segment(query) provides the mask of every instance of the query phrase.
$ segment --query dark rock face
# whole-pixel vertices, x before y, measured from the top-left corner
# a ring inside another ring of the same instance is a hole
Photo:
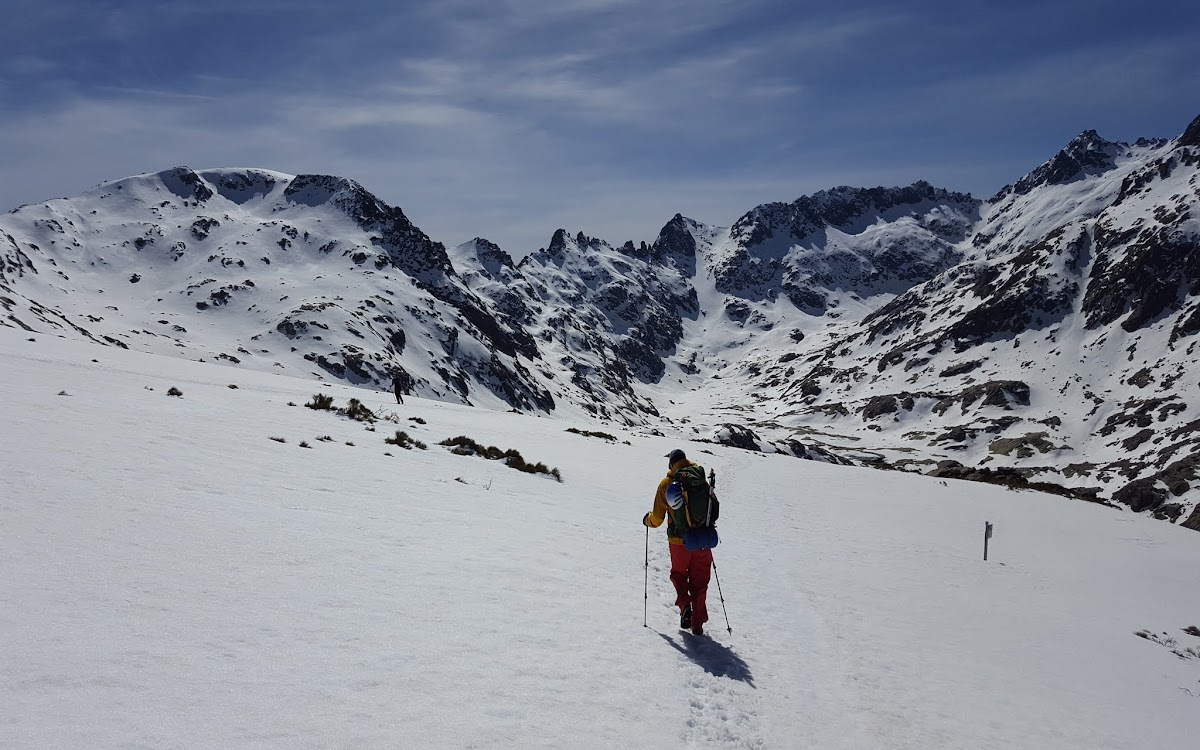
[[[273,190],[277,182],[273,176],[257,170],[250,170],[240,173],[222,173],[218,174],[208,173],[205,176],[209,183],[215,186],[219,194],[226,199],[241,205],[253,198],[265,195]]]
[[[495,244],[483,238],[476,237],[473,241],[475,245],[478,258],[485,272],[492,278],[500,278],[504,270],[515,272],[516,267],[512,260],[511,256]]]
[[[1177,142],[1179,146],[1200,147],[1200,115],[1189,124],[1189,125],[1180,137]]]
[[[1185,528],[1200,531],[1200,504],[1197,504],[1194,508],[1189,518],[1180,525]]]
[[[984,467],[948,466],[940,466],[927,474],[932,477],[958,479],[991,483],[1014,487],[1023,487],[1028,485],[1028,480],[1016,469],[1005,467],[994,469]]]
[[[338,207],[365,231],[379,233],[373,240],[383,251],[390,263],[407,274],[428,283],[454,273],[444,246],[432,240],[408,220],[401,208],[388,206],[357,183],[348,179],[324,175],[298,175],[284,191],[284,198],[298,204],[313,206],[328,204]]]
[[[1166,490],[1157,486],[1157,481],[1151,477],[1132,481],[1120,489],[1113,493],[1113,501],[1129,506],[1133,511],[1138,512],[1155,509],[1163,504],[1168,496]]]
[[[948,367],[939,373],[939,377],[951,377],[968,373],[977,369],[983,364],[983,360],[972,360]]]
[[[801,197],[790,204],[772,203],[759,206],[737,220],[730,233],[747,247],[761,244],[782,230],[786,230],[789,237],[798,241],[827,226],[845,229],[855,220],[872,213],[885,213],[900,206],[914,206],[927,202],[947,202],[963,204],[979,204],[968,195],[935,188],[927,182],[919,181],[910,186],[899,188],[861,188],[841,187]],[[937,229],[948,232],[951,237],[961,238],[956,230],[944,225],[935,225]]]
[[[213,192],[200,176],[187,167],[181,166],[160,174],[159,176],[163,183],[172,193],[185,200],[192,200],[202,204],[213,196]]]
[[[207,238],[212,229],[220,226],[220,222],[215,219],[207,217],[202,217],[192,223],[191,230],[192,236],[198,240],[203,240]]]
[[[547,311],[559,306],[544,322],[554,333],[549,335],[569,347],[580,347],[572,381],[610,390],[615,386],[641,411],[648,407],[633,393],[631,378],[645,382],[658,382],[665,372],[665,364],[675,353],[683,332],[683,318],[699,316],[699,301],[695,290],[688,282],[695,269],[695,223],[678,215],[663,229],[654,245],[637,249],[630,244],[615,250],[602,241],[579,233],[572,237],[564,230],[556,230],[549,247],[525,257],[517,268],[531,284],[530,291]]]
[[[994,454],[1007,455],[1015,455],[1020,458],[1027,458],[1035,455],[1034,451],[1044,453],[1054,449],[1053,444],[1046,440],[1046,433],[1030,433],[1018,438],[1002,438],[994,440],[989,446],[989,451]]]
[[[977,402],[979,406],[995,406],[1008,410],[1015,406],[1029,406],[1030,389],[1027,383],[1019,381],[992,381],[968,387],[956,395],[947,397],[938,402],[932,409],[940,415],[956,404],[960,405],[962,414],[966,414],[968,408]]]
[[[1111,435],[1119,429],[1133,427],[1144,429],[1152,425],[1158,412],[1158,421],[1163,421],[1174,408],[1178,408],[1178,404],[1170,403],[1178,399],[1174,396],[1169,397],[1144,399],[1131,399],[1121,404],[1119,409],[1107,418],[1104,425],[1097,430],[1097,434],[1104,436]]]
[[[1127,451],[1134,451],[1144,443],[1154,436],[1154,431],[1148,428],[1141,430],[1137,433],[1121,442],[1123,448]]]
[[[1173,463],[1158,473],[1131,481],[1112,495],[1114,501],[1127,505],[1136,512],[1159,509],[1165,503],[1170,495],[1181,496],[1190,490],[1192,481],[1200,479],[1200,455],[1193,455]],[[1189,528],[1195,528],[1186,524],[1193,520],[1190,518],[1184,525]]]
[[[1181,496],[1190,490],[1190,482],[1200,478],[1200,455],[1193,455],[1169,465],[1160,475],[1160,479],[1167,485],[1168,491],[1175,496]]]
[[[1075,277],[1090,254],[1091,239],[1084,228],[1062,228],[1035,242],[1024,245],[1011,256],[954,267],[927,284],[915,287],[863,318],[867,343],[900,335],[898,341],[879,360],[880,371],[916,355],[933,336],[952,345],[957,353],[1034,329],[1044,329],[1061,322],[1072,310],[1081,288]],[[948,368],[941,377],[964,374],[980,366],[970,362]],[[931,310],[946,321],[930,331]]]
[[[3,240],[0,244],[0,281],[9,283],[24,275],[26,271],[36,274],[37,270],[31,258],[19,246],[16,240],[10,235],[4,233]]]
[[[697,245],[695,237],[691,231],[695,224],[690,220],[677,213],[660,231],[655,241],[649,246],[643,245],[641,249],[630,254],[656,264],[664,264],[670,261],[688,277],[695,275],[695,264]],[[628,244],[632,251],[632,243]]]
[[[1153,517],[1159,520],[1165,520],[1173,523],[1177,521],[1183,512],[1183,505],[1179,503],[1170,503],[1160,507],[1153,512]]]
[[[1182,233],[1177,229],[1189,215],[1185,211],[1172,220],[1172,225],[1146,228],[1131,236],[1129,232],[1115,232],[1102,220],[1096,231],[1098,253],[1094,270],[1084,296],[1083,306],[1088,328],[1093,329],[1110,324],[1127,314],[1120,327],[1131,332],[1147,326],[1169,309],[1178,309],[1180,298],[1200,296],[1200,244],[1195,236]],[[1185,336],[1190,326],[1183,326]]]
[[[1075,138],[1061,151],[1048,161],[1018,181],[1012,188],[1016,194],[1026,194],[1040,186],[1066,183],[1086,175],[1096,175],[1115,168],[1115,157],[1128,149],[1123,144],[1107,141],[1101,138],[1095,130],[1087,130]]]
[[[482,370],[482,382],[491,384],[492,391],[499,393],[511,405],[518,409],[529,410],[553,411],[555,407],[554,399],[545,389],[533,384],[527,373],[518,368],[511,369],[494,356],[487,361]]]
[[[1078,230],[1069,240],[1060,232],[1021,250],[1012,260],[1005,263],[1006,274],[1000,275],[993,266],[975,279],[970,292],[984,301],[967,312],[945,331],[949,337],[969,342],[982,342],[998,335],[1019,333],[1030,328],[1042,328],[1059,321],[1069,312],[1078,293],[1078,284],[1071,282],[1064,283],[1057,270],[1059,256],[1065,256],[1067,267],[1075,265],[1088,251],[1090,240],[1086,231]]]
[[[761,446],[760,438],[750,429],[740,425],[728,424],[718,425],[717,442],[722,444],[746,450],[761,451]]]
[[[1096,490],[1088,488],[1070,488],[1050,482],[1031,482],[1019,470],[1007,467],[995,469],[947,466],[941,466],[928,473],[929,476],[981,482],[1003,486],[1013,489],[1028,489],[1097,503]]]
[[[863,408],[861,412],[864,420],[868,420],[896,412],[898,411],[897,397],[893,395],[885,395],[871,398]]]
[[[861,410],[863,420],[868,421],[889,414],[894,414],[901,410],[911,411],[915,404],[915,399],[919,394],[902,393],[877,396],[870,398]]]
[[[546,249],[546,254],[554,259],[560,257],[565,254],[567,243],[567,237],[565,229],[559,228],[553,234],[550,243]]]
[[[829,304],[829,289],[849,290],[867,296],[887,292],[898,292],[929,278],[962,260],[953,244],[964,237],[981,203],[968,195],[953,193],[919,182],[904,188],[838,188],[799,198],[791,204],[775,203],[760,205],[740,218],[729,231],[737,248],[714,269],[718,291],[752,300],[774,300],[781,293],[800,309],[812,315],[825,314]],[[860,236],[873,224],[901,219],[920,229],[860,241],[855,249],[832,246],[826,240],[827,228]]]
[[[1180,339],[1193,335],[1200,331],[1200,304],[1196,304],[1188,315],[1180,316],[1179,321],[1173,329],[1171,335],[1170,342],[1173,346]]]

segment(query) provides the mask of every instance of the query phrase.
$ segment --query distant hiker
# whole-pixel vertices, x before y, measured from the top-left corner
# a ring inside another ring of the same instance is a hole
[[[715,495],[705,480],[703,468],[688,459],[682,450],[676,449],[667,454],[669,470],[657,487],[652,511],[643,516],[644,526],[657,529],[666,519],[671,563],[670,579],[677,593],[676,605],[680,610],[680,626],[699,636],[703,634],[703,626],[708,620],[706,598],[713,562],[711,547],[716,545],[716,533],[711,523],[716,520]]]
[[[392,386],[398,404],[403,404],[402,394],[407,392],[406,382],[401,373],[398,372],[393,375]]]

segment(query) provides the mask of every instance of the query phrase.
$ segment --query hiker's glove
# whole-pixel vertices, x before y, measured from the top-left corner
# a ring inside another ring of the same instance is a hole
[[[649,512],[644,515],[643,520],[643,525],[649,527],[651,526],[650,522],[650,514]]]

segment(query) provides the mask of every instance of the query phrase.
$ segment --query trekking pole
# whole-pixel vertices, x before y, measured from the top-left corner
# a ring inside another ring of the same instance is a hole
[[[648,540],[649,526],[646,526],[646,539],[644,572],[644,619],[643,626],[648,628]]]
[[[713,564],[714,577],[718,587],[719,597],[721,602],[724,615],[727,622],[727,630],[730,635],[732,634],[732,629],[729,623],[729,620],[719,580],[719,577],[715,563],[715,559],[714,557]]]

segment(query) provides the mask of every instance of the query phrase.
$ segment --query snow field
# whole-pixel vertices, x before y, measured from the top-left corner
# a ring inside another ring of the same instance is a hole
[[[1194,533],[1132,514],[1033,493],[771,456],[588,425],[412,399],[397,407],[391,395],[0,330],[1,448],[4,477],[0,508],[0,747],[311,748],[458,747],[1187,748],[1200,730],[1200,659],[1182,659],[1133,632],[1170,633],[1183,646],[1200,646],[1180,629],[1200,622],[1194,588],[1200,556]],[[728,633],[714,580],[707,639],[678,631],[663,530],[650,530],[648,625],[642,628],[645,532],[639,521],[665,468],[664,452],[682,445],[693,459],[717,469],[723,509],[716,561],[733,634]],[[437,441],[462,434],[560,469],[564,482],[449,453]],[[319,391],[399,416],[368,433],[363,424],[300,406]],[[405,451],[382,442],[399,428],[430,446]],[[983,521],[996,523],[989,563],[981,561]],[[617,442],[565,433],[570,426],[612,433]]]

